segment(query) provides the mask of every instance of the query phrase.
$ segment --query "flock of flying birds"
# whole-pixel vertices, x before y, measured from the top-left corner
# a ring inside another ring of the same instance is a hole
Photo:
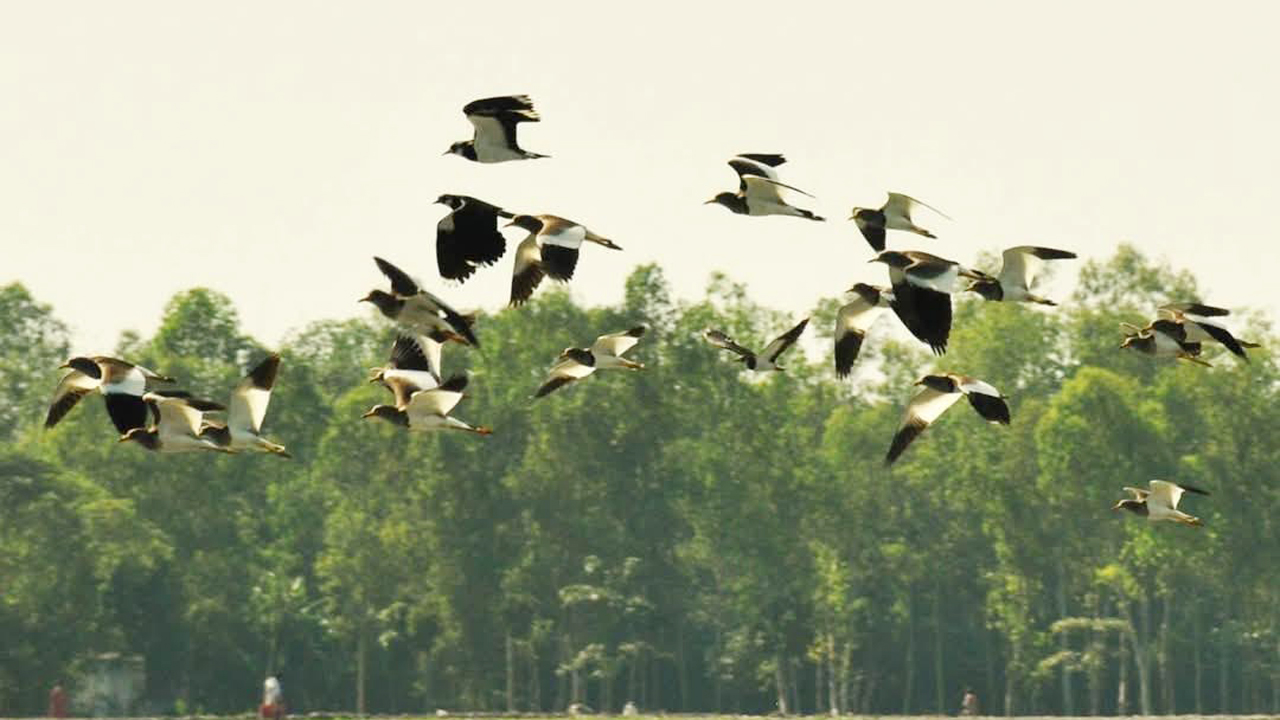
[[[946,352],[952,319],[951,295],[958,291],[974,291],[986,300],[1056,305],[1031,291],[1043,262],[1076,258],[1071,251],[1021,245],[1003,250],[1002,267],[995,275],[919,250],[886,250],[887,230],[901,231],[932,239],[937,235],[915,223],[911,215],[917,208],[943,213],[905,194],[891,192],[881,208],[853,208],[850,218],[876,254],[870,261],[888,266],[889,287],[857,283],[849,291],[851,298],[838,312],[834,335],[835,375],[847,378],[870,328],[890,309],[909,332],[940,356]],[[71,370],[60,381],[44,425],[52,428],[84,395],[99,391],[121,442],[132,441],[160,454],[197,451],[270,453],[290,458],[284,447],[263,437],[262,427],[281,357],[271,353],[234,387],[226,406],[173,388],[174,379],[120,359],[105,356],[73,357],[61,367]],[[375,264],[390,283],[389,290],[373,289],[364,298],[400,329],[385,366],[374,370],[369,380],[390,390],[392,403],[376,405],[363,414],[417,431],[453,429],[488,435],[490,428],[472,425],[452,415],[469,381],[465,374],[443,375],[442,347],[450,342],[478,349],[474,314],[462,314],[392,263],[375,256]],[[525,304],[545,277],[562,283],[572,280],[584,242],[619,251],[620,246],[577,222],[551,214],[518,214],[469,196],[444,194],[435,201],[451,209],[437,224],[436,257],[440,277],[460,283],[501,258],[508,248],[498,220],[528,233],[515,249],[509,301],[513,307]],[[1253,343],[1240,340],[1209,318],[1227,315],[1228,310],[1195,303],[1175,303],[1158,308],[1158,317],[1142,328],[1125,324],[1121,348],[1208,365],[1200,356],[1205,342],[1218,342],[1243,359]],[[961,396],[988,423],[1009,424],[1010,412],[1004,394],[983,380],[951,371],[923,376],[888,449],[885,462],[891,464]],[[472,140],[455,142],[447,152],[475,162],[492,163],[549,157],[518,147],[517,125],[541,120],[527,95],[478,99],[462,109],[474,129]],[[777,179],[785,158],[781,154],[742,153],[727,162],[738,176],[737,192],[721,192],[708,201],[747,216],[782,215],[817,221],[825,219],[786,201],[790,193],[808,194]],[[646,333],[643,325],[600,336],[590,346],[566,348],[552,365],[535,399],[604,369],[642,370],[644,366],[624,356]],[[1209,494],[1201,489],[1153,479],[1148,489],[1124,488],[1131,495],[1113,506],[1155,519],[1199,525],[1201,520],[1176,509],[1183,492]],[[779,359],[799,339],[810,321],[806,317],[756,353],[720,330],[709,328],[702,334],[710,345],[731,352],[752,372],[782,371]],[[208,416],[225,411],[225,422]]]

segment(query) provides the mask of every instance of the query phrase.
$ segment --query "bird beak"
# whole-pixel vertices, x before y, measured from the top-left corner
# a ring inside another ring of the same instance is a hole
[[[507,227],[511,227],[515,225],[515,221],[513,220],[509,222],[501,226],[505,228]]]
[[[1113,511],[1121,509],[1123,501],[1118,501],[1113,505],[1112,509]]]
[[[703,204],[712,204],[717,202],[715,198],[710,199],[706,201],[705,200]]]
[[[452,149],[450,149],[441,154],[443,155],[441,156],[446,156],[452,154]]]
[[[371,417],[375,414],[373,410],[368,411],[362,415],[362,419]]]
[[[618,245],[612,241],[604,238],[594,241],[601,245],[608,248],[618,250],[622,250],[621,246]]]
[[[129,439],[127,434],[123,435],[118,438],[118,442],[124,442],[128,440]]]
[[[879,257],[875,257],[869,260],[868,259],[868,263],[872,263],[881,261]]]

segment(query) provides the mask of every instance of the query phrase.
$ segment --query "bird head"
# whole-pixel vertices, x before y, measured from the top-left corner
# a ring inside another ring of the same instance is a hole
[[[734,200],[737,197],[734,193],[725,191],[726,192],[721,192],[712,198],[704,202],[703,204],[720,204],[727,207],[731,205]]]
[[[395,424],[406,426],[408,425],[408,418],[405,412],[392,406],[380,404],[375,406],[361,416],[367,418],[373,417],[380,418]]]
[[[118,438],[118,442],[134,441],[147,448],[153,450],[157,448],[158,444],[158,436],[155,431],[145,428],[137,427],[139,428],[132,428]]]
[[[450,194],[441,194],[434,203],[439,204],[444,204],[455,210],[459,208],[463,204],[462,200],[459,196]]]
[[[459,141],[452,144],[447,151],[442,154],[443,155],[455,154],[458,155],[465,155],[466,150],[469,146],[469,141]]]
[[[72,369],[80,372],[92,378],[97,379],[101,379],[101,370],[97,363],[88,357],[78,356],[66,361],[59,369]]]
[[[999,282],[992,278],[985,278],[971,281],[965,290],[978,293],[987,300],[998,301],[1002,299],[1003,295],[1003,290]]]
[[[398,305],[404,302],[393,295],[384,291],[375,289],[370,291],[366,296],[360,299],[360,302],[371,302],[385,314],[391,311]]]
[[[1126,498],[1118,501],[1112,507],[1112,511],[1123,509],[1139,515],[1148,515],[1148,507],[1144,501],[1132,498]]]
[[[851,210],[851,214],[848,220],[854,220],[858,219],[859,215],[866,211],[864,208],[854,206]]]
[[[370,384],[383,381],[384,379],[385,368],[371,368],[370,375],[368,381]]]
[[[531,233],[537,233],[543,228],[543,222],[536,217],[530,215],[520,214],[511,219],[512,220],[503,227],[517,226]]]
[[[914,262],[909,256],[899,251],[885,250],[867,262],[881,262],[891,267],[904,268],[910,265]]]

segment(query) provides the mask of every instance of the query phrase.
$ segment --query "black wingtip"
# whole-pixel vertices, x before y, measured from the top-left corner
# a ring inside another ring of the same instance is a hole
[[[461,392],[466,388],[469,380],[465,374],[457,374],[452,376],[440,384],[439,388],[443,390],[454,392]]]

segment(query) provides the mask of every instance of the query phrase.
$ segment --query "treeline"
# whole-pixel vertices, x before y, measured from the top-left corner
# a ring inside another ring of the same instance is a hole
[[[99,398],[89,397],[52,431],[40,426],[69,345],[66,326],[18,283],[0,290],[0,715],[41,714],[50,685],[104,651],[145,658],[148,710],[242,711],[255,705],[264,673],[282,668],[292,710],[554,710],[576,702],[615,712],[629,699],[648,711],[954,713],[966,685],[978,693],[985,711],[1024,714],[1280,712],[1280,394],[1272,334],[1259,317],[1228,317],[1238,335],[1265,345],[1247,362],[1209,351],[1213,369],[1157,361],[1117,349],[1119,321],[1142,322],[1161,301],[1200,298],[1194,279],[1123,246],[1105,262],[1084,262],[1075,292],[1054,310],[960,299],[949,354],[936,362],[885,319],[872,331],[852,382],[834,380],[829,337],[838,301],[823,301],[785,373],[753,379],[699,337],[708,325],[759,345],[797,320],[754,304],[743,287],[716,276],[699,302],[675,302],[658,267],[637,268],[618,307],[581,308],[564,293],[542,292],[528,306],[481,317],[482,352],[446,348],[446,371],[466,369],[473,379],[457,415],[496,430],[490,438],[459,434],[415,435],[360,415],[386,393],[365,379],[384,359],[394,332],[380,319],[318,322],[288,337],[266,426],[296,457],[157,455],[117,441]],[[185,389],[218,400],[267,349],[243,333],[230,299],[196,288],[173,297],[153,338],[126,334],[110,352],[180,378]],[[982,377],[1008,394],[1014,422],[995,428],[963,409],[947,414],[890,470],[881,461],[917,377],[934,366]],[[529,398],[559,350],[640,323],[651,328],[632,355],[649,367],[641,373],[601,373],[534,403]],[[1186,502],[1206,527],[1155,526],[1110,508],[1124,487],[1154,478],[1172,478],[1213,492]]]

